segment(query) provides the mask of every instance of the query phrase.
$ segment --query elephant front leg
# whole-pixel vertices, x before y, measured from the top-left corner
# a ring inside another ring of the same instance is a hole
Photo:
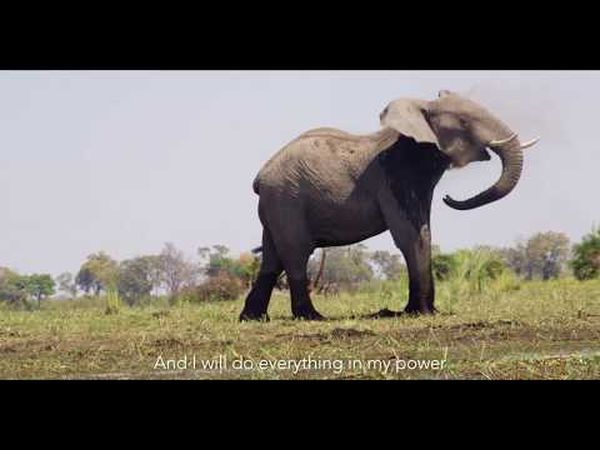
[[[418,314],[430,314],[435,312],[434,303],[435,296],[431,260],[431,237],[427,215],[417,219],[411,220],[397,207],[390,206],[394,202],[386,202],[382,208],[389,228],[397,248],[402,252],[407,265],[409,280],[409,299],[403,313]],[[390,312],[385,310],[379,313],[383,317],[391,317]]]
[[[418,232],[411,234],[401,241],[401,249],[407,264],[409,279],[409,298],[408,303],[404,311],[411,314],[432,314],[436,311],[434,306],[435,294],[435,290],[433,280],[431,258],[431,239],[428,225],[423,225]]]

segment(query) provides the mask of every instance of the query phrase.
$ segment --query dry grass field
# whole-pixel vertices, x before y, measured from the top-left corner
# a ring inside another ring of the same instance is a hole
[[[315,298],[316,307],[330,320],[322,322],[293,321],[290,317],[288,296],[276,291],[271,306],[269,323],[237,323],[242,300],[171,305],[159,300],[145,307],[120,307],[117,313],[107,314],[105,299],[50,300],[34,311],[0,310],[0,379],[417,379],[600,379],[600,281],[557,280],[547,282],[493,283],[478,293],[460,283],[437,283],[439,314],[431,317],[405,317],[370,319],[365,316],[383,308],[398,309],[404,304],[406,286],[387,283],[353,294]]]

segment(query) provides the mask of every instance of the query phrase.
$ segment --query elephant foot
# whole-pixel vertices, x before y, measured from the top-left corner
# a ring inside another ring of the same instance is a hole
[[[404,315],[404,311],[393,311],[389,309],[385,308],[375,313],[367,315],[366,318],[374,319],[387,318],[398,317]]]
[[[317,321],[322,321],[326,318],[320,314],[312,305],[304,305],[300,307],[293,310],[293,315],[294,319],[306,320]]]
[[[264,312],[242,311],[242,312],[239,317],[239,321],[241,322],[252,321],[257,321],[268,322],[271,320],[266,312]]]
[[[412,316],[427,315],[432,315],[437,313],[437,311],[433,305],[428,306],[424,305],[419,306],[407,305],[404,311],[407,314]]]

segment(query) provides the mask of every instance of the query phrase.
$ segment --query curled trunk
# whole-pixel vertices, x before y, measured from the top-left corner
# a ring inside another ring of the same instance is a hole
[[[457,201],[448,196],[444,197],[443,201],[449,206],[458,210],[467,210],[477,208],[503,198],[511,192],[517,184],[521,176],[523,165],[523,152],[518,137],[503,145],[490,147],[500,158],[502,162],[502,173],[499,179],[494,185],[482,192],[464,201]]]

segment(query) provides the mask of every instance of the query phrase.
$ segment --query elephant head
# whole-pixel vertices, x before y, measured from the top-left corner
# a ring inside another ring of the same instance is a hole
[[[491,159],[487,149],[493,150],[500,158],[503,166],[502,174],[495,184],[477,195],[463,201],[457,201],[448,196],[443,199],[446,204],[454,209],[465,210],[476,208],[495,201],[509,194],[519,181],[523,164],[523,149],[534,145],[539,139],[521,143],[516,134],[505,124],[480,105],[455,93],[448,91],[440,91],[438,98],[433,101],[410,99],[401,99],[391,102],[380,115],[381,126],[393,128],[402,134],[413,138],[418,142],[434,144],[449,158],[451,167],[462,167],[473,161],[486,161]]]

